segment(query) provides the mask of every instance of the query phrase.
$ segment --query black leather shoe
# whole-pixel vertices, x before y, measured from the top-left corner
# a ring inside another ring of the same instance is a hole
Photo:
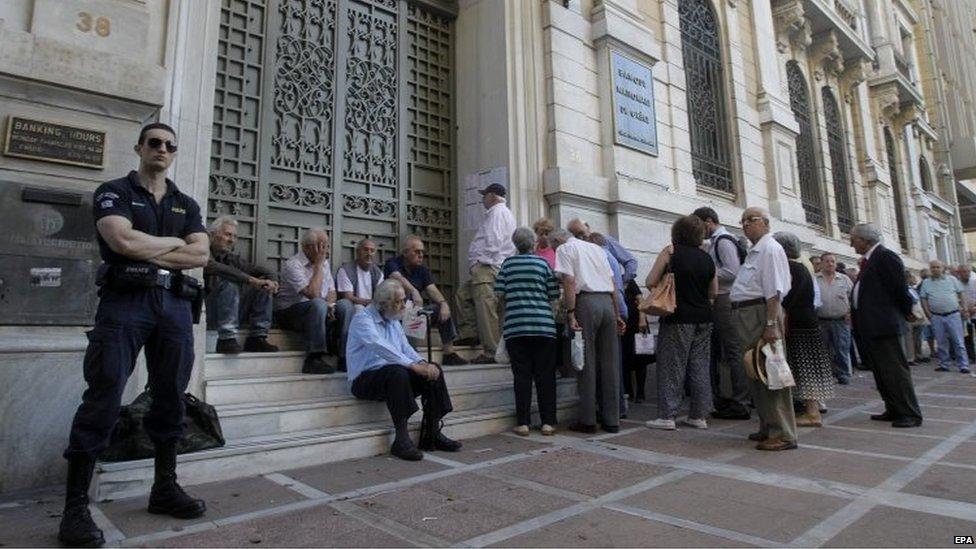
[[[594,434],[598,431],[595,425],[588,425],[580,423],[575,423],[569,427],[569,430],[575,432],[587,434]]]
[[[390,450],[391,455],[407,461],[419,461],[423,459],[423,453],[417,449],[411,441],[404,442],[394,441],[394,442]]]
[[[458,441],[446,437],[443,433],[439,433],[434,440],[434,449],[439,451],[454,452],[460,451],[462,447],[462,443]]]
[[[67,546],[76,547],[101,547],[105,542],[103,534],[91,517],[87,504],[80,504],[65,508],[60,524],[58,540]]]
[[[173,480],[160,484],[154,484],[149,499],[148,512],[152,514],[163,514],[182,519],[191,519],[201,517],[206,511],[205,501],[190,496]]]
[[[894,421],[895,417],[887,411],[881,414],[875,414],[870,416],[870,420],[881,421]]]
[[[449,366],[462,365],[466,365],[470,363],[470,362],[462,357],[456,352],[446,354],[442,356],[442,365]]]
[[[741,406],[736,408],[728,407],[716,410],[711,413],[712,417],[717,419],[734,420],[748,420],[751,418],[751,414],[747,408]]]
[[[272,344],[268,343],[266,337],[248,337],[245,342],[244,349],[245,352],[258,352],[262,353],[279,351],[278,347]]]
[[[302,374],[331,374],[336,371],[335,367],[326,361],[323,353],[309,355],[305,358],[302,370]]]
[[[918,427],[922,425],[922,419],[918,418],[900,418],[892,421],[892,427],[897,428],[911,428]]]
[[[221,339],[217,341],[216,349],[216,353],[221,354],[239,354],[242,350],[236,339],[231,338],[229,339]]]
[[[601,425],[602,430],[608,433],[618,433],[620,429],[618,425]]]

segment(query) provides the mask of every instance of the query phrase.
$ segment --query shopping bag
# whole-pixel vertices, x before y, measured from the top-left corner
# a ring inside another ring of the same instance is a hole
[[[656,351],[656,335],[649,333],[636,333],[634,341],[634,351],[635,355],[654,355]]]
[[[428,317],[421,314],[422,307],[410,307],[405,310],[403,321],[403,327],[406,337],[414,339],[423,340],[426,338]]]
[[[496,350],[495,357],[495,362],[499,364],[508,364],[511,362],[510,357],[507,351],[506,343],[504,338],[502,338],[499,343]]]
[[[768,344],[763,347],[763,352],[766,357],[766,369],[767,385],[770,390],[778,390],[790,387],[795,386],[795,381],[785,356],[782,340],[778,339],[771,345]]]
[[[585,364],[585,358],[583,338],[581,333],[575,333],[571,345],[571,361],[575,370],[582,371]]]

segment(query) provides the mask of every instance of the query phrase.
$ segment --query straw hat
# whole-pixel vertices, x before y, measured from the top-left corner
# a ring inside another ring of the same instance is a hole
[[[768,380],[766,374],[766,358],[761,349],[763,345],[762,340],[756,342],[753,346],[746,350],[743,358],[745,371],[747,375],[750,379],[757,380],[764,384],[768,384]]]

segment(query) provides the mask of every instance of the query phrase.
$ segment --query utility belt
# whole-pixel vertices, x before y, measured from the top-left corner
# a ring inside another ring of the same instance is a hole
[[[198,280],[180,271],[172,271],[147,263],[134,263],[132,264],[119,265],[101,264],[96,284],[103,289],[108,288],[120,292],[133,292],[156,288],[160,288],[170,291],[176,296],[191,301],[194,324],[200,320],[204,298],[203,288]]]

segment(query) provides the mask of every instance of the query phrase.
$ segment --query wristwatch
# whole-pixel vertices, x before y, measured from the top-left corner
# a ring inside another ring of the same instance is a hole
[[[776,325],[776,321],[774,320],[767,320],[765,324],[767,328],[768,327],[775,327]]]

